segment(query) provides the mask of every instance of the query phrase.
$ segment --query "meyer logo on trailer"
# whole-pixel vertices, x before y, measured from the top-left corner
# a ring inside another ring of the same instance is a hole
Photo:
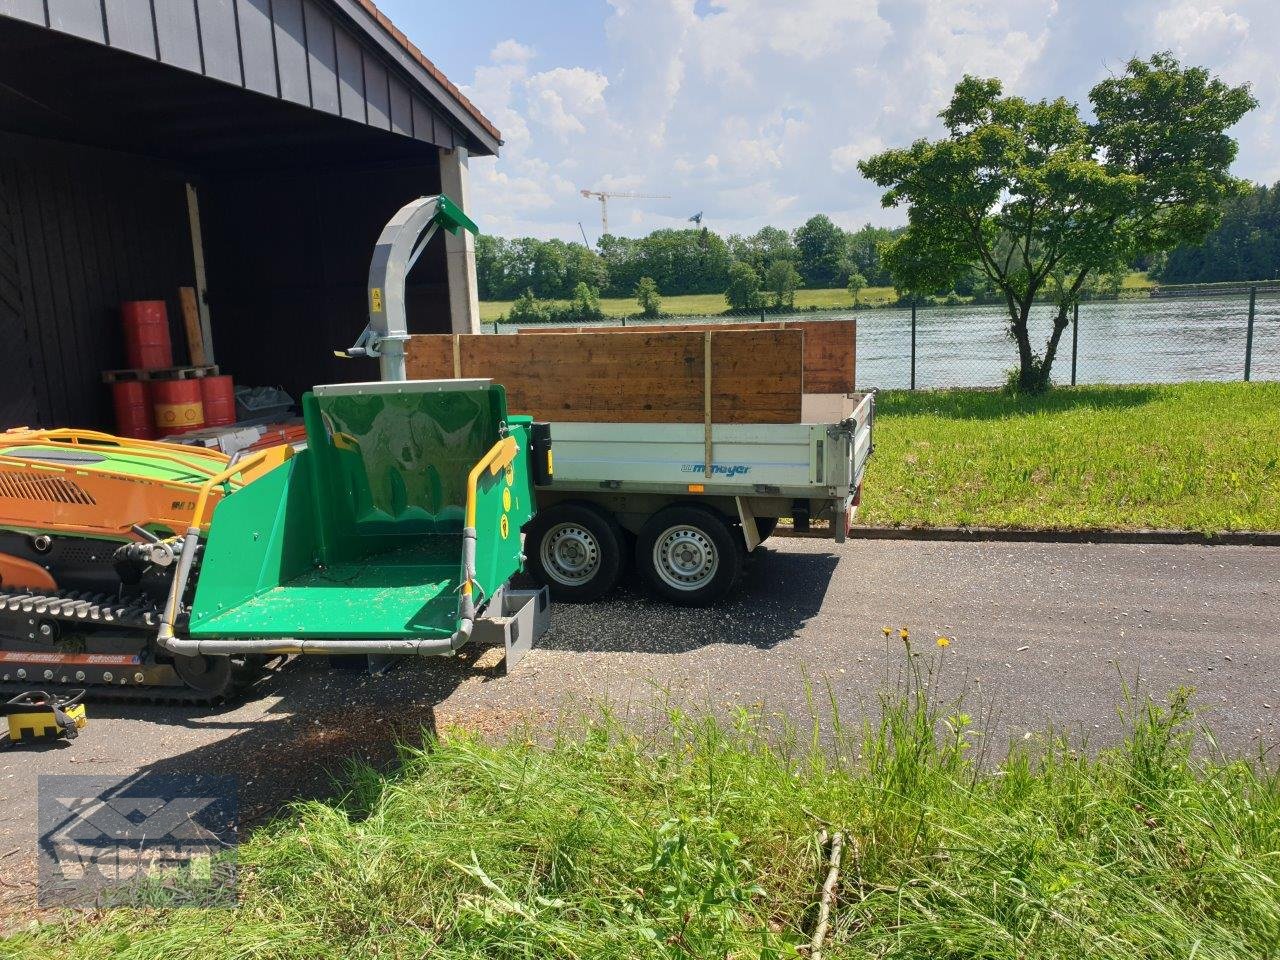
[[[712,476],[734,477],[743,476],[751,471],[751,466],[744,464],[734,464],[730,465],[712,464]],[[701,463],[681,464],[681,473],[705,473],[705,465]]]

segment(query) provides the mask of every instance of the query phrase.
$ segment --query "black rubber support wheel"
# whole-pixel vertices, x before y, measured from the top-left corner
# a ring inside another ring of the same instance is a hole
[[[638,536],[635,555],[637,567],[652,590],[664,599],[685,606],[706,606],[721,598],[734,584],[742,570],[743,556],[740,531],[733,531],[726,520],[713,510],[695,505],[675,505],[661,510],[646,521]]]
[[[589,503],[565,502],[538,511],[525,529],[525,547],[527,571],[541,584],[547,586],[553,599],[562,602],[589,602],[600,598],[615,588],[624,570],[624,535],[615,518],[603,509]]]

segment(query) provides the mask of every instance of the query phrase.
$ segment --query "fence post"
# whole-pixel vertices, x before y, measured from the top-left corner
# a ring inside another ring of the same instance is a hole
[[[1256,285],[1250,287],[1247,330],[1244,373],[1244,378],[1246,382],[1250,381],[1255,317],[1256,295],[1257,290]]]
[[[1074,303],[1072,326],[1073,331],[1072,338],[1071,384],[1074,387],[1077,383],[1078,332],[1079,316],[1079,302]]]
[[[760,308],[760,316],[759,321],[764,324],[765,320],[765,307],[762,305]]]
[[[911,356],[910,379],[910,389],[914,391],[916,387],[917,334],[917,300],[913,296],[911,307]]]

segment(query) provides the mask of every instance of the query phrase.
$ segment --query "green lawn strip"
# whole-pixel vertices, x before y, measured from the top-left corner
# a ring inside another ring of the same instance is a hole
[[[869,466],[859,519],[862,523],[898,526],[978,526],[1069,529],[1105,528],[1120,529],[1165,528],[1201,531],[1280,530],[1280,383],[1199,384],[1058,388],[1041,397],[1017,398],[995,391],[882,392],[878,395],[875,456]]]
[[[722,293],[662,296],[662,312],[673,317],[690,316],[714,316],[726,313],[728,306]],[[822,310],[851,309],[856,305],[852,296],[846,288],[798,289],[795,294],[795,307],[799,310],[807,310],[812,307]],[[857,305],[863,307],[876,307],[894,304],[898,299],[898,295],[892,286],[866,287],[858,294]],[[601,307],[606,316],[616,318],[636,316],[640,308],[633,297],[600,299]],[[1144,272],[1134,271],[1126,274],[1121,283],[1121,292],[1131,294],[1147,292],[1156,285]],[[481,322],[490,323],[509,312],[513,301],[481,301],[480,306]],[[568,301],[553,301],[561,306]],[[962,303],[969,298],[958,298]]]
[[[692,294],[675,296],[663,296],[662,301],[662,313],[673,316],[713,316],[726,313],[728,306],[722,294]],[[801,290],[796,292],[795,307],[806,311],[810,306],[822,309],[853,309],[854,300],[845,288]],[[640,312],[635,298],[607,298],[600,301],[601,307],[606,316],[618,318],[632,316]],[[872,287],[860,291],[858,302],[864,306],[882,305],[896,300],[896,294],[892,287]],[[480,312],[482,322],[493,322],[510,310],[513,301],[481,301]],[[554,301],[561,304],[565,301]]]
[[[354,957],[523,958],[799,957],[811,934],[825,857],[814,838],[820,826],[845,831],[850,839],[826,956],[833,958],[896,956],[929,958],[1264,957],[1280,949],[1280,783],[1265,764],[1200,758],[1181,694],[1167,708],[1133,700],[1128,743],[1089,757],[1052,735],[1029,741],[999,765],[975,766],[970,748],[981,741],[957,706],[929,704],[924,692],[937,677],[915,657],[905,686],[885,697],[879,720],[851,733],[824,721],[820,749],[745,712],[731,726],[675,714],[666,728],[642,737],[605,717],[564,735],[547,747],[518,736],[496,744],[458,731],[405,755],[402,769],[388,779],[359,769],[343,802],[311,802],[255,834],[240,848],[240,907],[233,910],[114,910],[51,924],[0,943],[0,955],[16,958],[303,958]]]

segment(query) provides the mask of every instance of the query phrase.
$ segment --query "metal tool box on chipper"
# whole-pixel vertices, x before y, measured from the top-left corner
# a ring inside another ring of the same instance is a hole
[[[509,580],[522,566],[520,529],[534,513],[534,481],[550,479],[550,433],[526,417],[508,416],[504,388],[484,379],[317,386],[303,398],[306,448],[276,447],[236,459],[206,449],[118,438],[90,431],[17,429],[0,435],[0,683],[17,689],[72,685],[103,694],[192,702],[223,700],[272,658],[297,653],[385,657],[453,653],[478,634],[504,645],[510,667],[546,627],[547,592],[511,590]],[[416,200],[387,225],[374,254],[370,283],[401,297],[404,277],[434,231],[475,228],[445,197]]]

